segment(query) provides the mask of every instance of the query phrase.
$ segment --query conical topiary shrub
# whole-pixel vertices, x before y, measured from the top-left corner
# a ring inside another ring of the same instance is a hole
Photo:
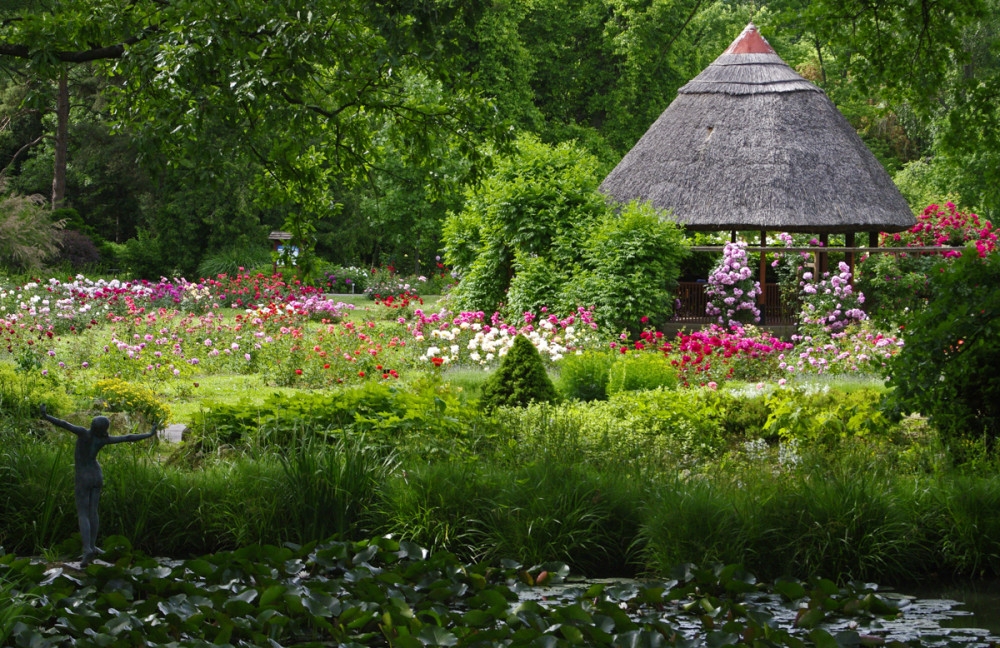
[[[488,412],[500,406],[525,406],[532,402],[558,402],[558,394],[547,374],[541,358],[534,346],[525,336],[518,335],[496,371],[484,384],[482,390],[481,407]]]

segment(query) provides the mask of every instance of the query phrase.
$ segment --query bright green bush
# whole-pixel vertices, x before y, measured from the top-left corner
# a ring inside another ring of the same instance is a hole
[[[508,312],[515,316],[528,312],[540,314],[542,307],[553,307],[562,303],[562,289],[566,280],[565,271],[560,271],[556,266],[556,262],[539,256],[520,253],[515,254],[514,265],[514,275],[511,281],[506,295]]]
[[[509,460],[513,465],[542,458],[574,457],[578,461],[597,466],[622,466],[641,467],[655,472],[662,469],[673,470],[695,461],[714,457],[725,443],[721,421],[723,417],[711,396],[699,391],[672,391],[657,389],[643,392],[620,392],[607,401],[575,402],[558,405],[536,404],[523,409],[503,409],[495,414],[501,434],[517,441],[504,451],[510,454]]]
[[[326,393],[273,394],[260,403],[203,403],[203,409],[194,416],[191,426],[193,442],[187,447],[190,452],[211,452],[223,447],[236,449],[290,447],[305,439],[316,438],[333,442],[346,435],[366,435],[372,444],[391,444],[405,453],[421,456],[438,455],[462,455],[482,439],[473,432],[485,433],[485,425],[477,408],[463,403],[460,397],[446,386],[430,381],[406,387],[380,383],[370,383]]]
[[[603,196],[596,190],[601,178],[598,160],[569,142],[551,147],[532,136],[523,136],[517,142],[513,154],[498,158],[490,175],[467,195],[463,211],[449,216],[443,231],[447,262],[463,277],[451,295],[457,307],[466,310],[492,312],[507,300],[507,291],[519,270],[540,270],[530,259],[536,257],[545,260],[549,269],[559,269],[558,286],[566,280],[565,274],[579,259],[587,234],[587,225],[607,210]],[[515,296],[521,308],[545,301],[549,307],[555,306],[556,292],[545,292],[546,285],[522,281],[516,283]]]
[[[689,252],[682,228],[673,221],[666,219],[648,203],[633,202],[617,211],[607,211],[590,226],[586,240],[583,266],[585,270],[579,280],[568,284],[564,303],[594,306],[595,318],[599,323],[616,330],[626,328],[638,332],[643,316],[648,318],[646,326],[663,325],[673,312],[673,300],[682,262]]]
[[[518,335],[499,366],[483,386],[480,404],[485,411],[491,411],[501,406],[516,407],[524,406],[534,402],[552,403],[560,399],[535,346],[524,336]]]
[[[666,320],[672,312],[672,295],[687,248],[681,228],[645,204],[631,204],[616,211],[596,189],[600,180],[596,158],[568,144],[550,147],[529,136],[519,139],[514,155],[499,159],[492,175],[468,195],[463,212],[450,215],[444,230],[445,256],[462,278],[450,295],[459,309],[489,312],[503,308],[508,315],[519,316],[526,310],[537,314],[543,306],[568,312],[578,306],[594,307],[597,320],[608,327],[638,329],[642,317],[649,317],[655,325]]]
[[[638,391],[655,389],[659,388],[672,389],[676,388],[678,381],[677,373],[670,360],[659,353],[635,353],[621,357],[611,366],[607,391],[609,395],[624,391]]]
[[[8,363],[0,363],[0,414],[15,419],[38,419],[41,404],[45,404],[51,413],[66,412],[71,408],[72,402],[58,378],[53,375],[44,375],[36,368],[29,368]]]
[[[833,389],[810,391],[802,388],[774,390],[767,398],[768,417],[764,427],[765,436],[778,437],[784,440],[824,444],[830,446],[841,440],[853,438],[867,438],[876,439],[888,435],[894,426],[882,411],[883,394],[880,390],[860,389],[847,393]]]
[[[606,352],[594,351],[586,351],[582,353],[567,355],[559,363],[558,387],[563,396],[571,400],[590,401],[607,399],[607,389],[609,378],[609,372],[614,362],[614,356]]]

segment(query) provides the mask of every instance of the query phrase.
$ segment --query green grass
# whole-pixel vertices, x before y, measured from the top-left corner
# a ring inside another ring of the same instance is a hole
[[[842,374],[797,376],[791,383],[795,384],[825,386],[848,393],[862,389],[873,389],[884,391],[889,389],[884,379],[868,374],[859,373],[857,374]]]
[[[173,423],[187,423],[191,421],[194,414],[212,403],[233,403],[242,400],[252,404],[260,404],[270,395],[276,393],[289,395],[302,391],[297,388],[268,385],[259,374],[218,374],[198,376],[189,380],[173,380],[165,383],[157,390],[171,409]]]
[[[450,367],[442,373],[442,379],[458,391],[463,394],[466,401],[477,400],[480,396],[483,385],[494,371],[481,368],[471,367]]]

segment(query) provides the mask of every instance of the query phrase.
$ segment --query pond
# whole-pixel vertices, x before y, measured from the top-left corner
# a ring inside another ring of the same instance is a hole
[[[993,635],[1000,635],[1000,582],[965,582],[939,585],[933,587],[911,588],[906,592],[920,599],[939,599],[952,605],[953,614],[943,625],[949,628],[978,628],[988,631]]]
[[[867,583],[838,584],[823,578],[761,582],[737,565],[705,567],[678,565],[663,581],[573,579],[565,565],[553,563],[528,568],[506,559],[500,565],[464,564],[447,552],[431,553],[413,543],[379,538],[352,543],[331,541],[305,546],[251,546],[187,560],[158,559],[127,551],[123,540],[105,543],[106,559],[87,567],[0,555],[0,583],[13,584],[6,594],[15,605],[0,622],[0,644],[57,648],[130,648],[140,641],[146,644],[315,645],[382,645],[387,638],[405,647],[464,645],[474,646],[521,645],[555,646],[559,641],[602,648],[677,646],[685,648],[755,645],[831,648],[866,646],[955,648],[1000,645],[1000,588],[981,584],[899,593]]]
[[[862,642],[868,645],[880,645],[896,641],[914,645],[951,648],[981,646],[992,647],[1000,644],[1000,583],[964,583],[921,588],[904,593],[880,589],[880,596],[900,606],[897,618],[882,618],[871,616],[855,618],[840,616],[816,625],[840,640],[846,639],[841,633],[855,632],[872,640]],[[602,584],[609,588],[626,588],[641,587],[643,582],[626,579],[603,579],[564,583],[546,588],[523,589],[518,592],[520,599],[559,604],[581,599],[580,592],[595,584]],[[748,606],[767,614],[782,628],[803,636],[808,632],[796,628],[796,620],[800,613],[796,603],[788,601],[775,593],[746,594]],[[704,620],[679,607],[663,611],[663,620],[684,632],[686,639],[698,641],[705,638]],[[856,645],[848,639],[841,646]]]

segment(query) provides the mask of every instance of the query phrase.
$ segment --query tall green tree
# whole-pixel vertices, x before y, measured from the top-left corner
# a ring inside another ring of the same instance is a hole
[[[330,188],[365,181],[374,169],[375,124],[393,120],[398,136],[409,140],[413,156],[429,153],[419,145],[429,133],[441,129],[459,134],[457,152],[476,158],[478,139],[469,135],[474,129],[488,136],[495,123],[488,106],[475,95],[452,61],[461,53],[452,46],[452,33],[474,18],[478,3],[452,3],[442,0],[336,2],[332,0],[296,0],[280,3],[238,0],[207,3],[196,0],[64,0],[53,5],[0,14],[0,55],[22,59],[34,75],[62,79],[67,65],[102,61],[102,72],[116,85],[108,104],[116,123],[133,131],[143,144],[165,152],[169,161],[209,169],[234,156],[248,156],[260,169],[255,188],[263,201],[286,212],[285,227],[294,233],[306,257],[313,246],[317,220],[336,214],[341,199]],[[426,103],[406,93],[399,78],[418,71],[447,89],[438,102]]]

